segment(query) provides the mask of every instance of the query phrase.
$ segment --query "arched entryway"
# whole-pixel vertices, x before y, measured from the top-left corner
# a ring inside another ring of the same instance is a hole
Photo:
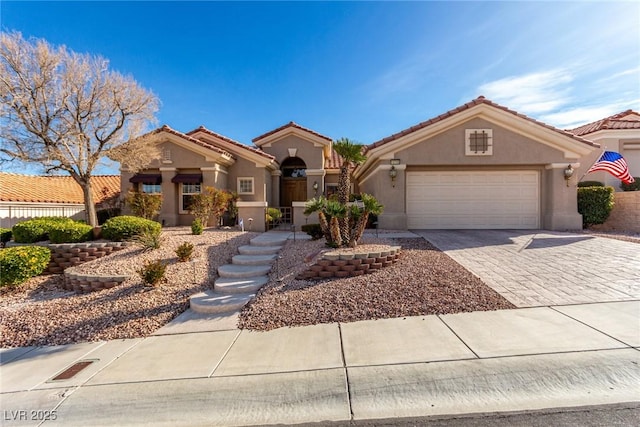
[[[281,175],[280,198],[280,206],[285,207],[291,207],[293,201],[307,201],[307,188],[306,163],[301,159],[297,157],[290,157],[283,161],[281,168],[282,176]]]

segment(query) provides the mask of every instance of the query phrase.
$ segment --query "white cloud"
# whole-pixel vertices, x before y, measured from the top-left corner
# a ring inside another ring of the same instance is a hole
[[[568,85],[573,81],[573,75],[566,69],[556,69],[547,71],[509,77],[497,80],[481,85],[478,90],[478,94],[483,95],[493,101],[525,114],[538,115],[554,111],[570,102]]]

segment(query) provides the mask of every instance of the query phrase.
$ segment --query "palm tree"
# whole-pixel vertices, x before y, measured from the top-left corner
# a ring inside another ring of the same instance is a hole
[[[383,206],[374,196],[364,193],[360,195],[363,206],[362,212],[355,226],[351,231],[349,246],[351,247],[355,247],[357,243],[362,237],[370,214],[379,215],[383,210]]]
[[[346,206],[349,201],[349,196],[351,184],[351,178],[350,174],[352,166],[356,166],[364,162],[366,158],[362,153],[363,146],[352,141],[346,138],[342,138],[334,142],[333,148],[339,156],[340,155],[343,161],[340,170],[338,185],[338,202]],[[336,242],[340,245],[347,245],[349,237],[349,219],[347,215],[339,220],[341,233],[345,241],[343,242]]]
[[[328,245],[334,247],[341,247],[343,239],[341,233],[340,221],[346,217],[347,211],[347,206],[334,200],[328,200],[325,209],[326,215],[330,217],[330,222],[329,226],[330,232],[330,240],[326,241]],[[344,237],[348,240],[348,235]]]
[[[327,200],[324,196],[320,196],[317,198],[313,198],[306,203],[304,212],[303,213],[307,216],[317,212],[322,232],[327,242],[329,242],[331,238],[330,230],[328,221],[324,211],[325,211]]]

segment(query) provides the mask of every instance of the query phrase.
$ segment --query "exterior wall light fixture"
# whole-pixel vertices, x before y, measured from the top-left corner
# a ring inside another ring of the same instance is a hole
[[[319,186],[317,182],[318,181],[315,181],[312,186],[312,187],[314,191],[314,195],[317,195],[317,193]]]
[[[564,172],[564,178],[566,182],[567,187],[569,186],[569,182],[574,173],[574,170],[571,164],[570,164],[564,169],[563,174]]]
[[[397,170],[395,166],[400,164],[400,160],[398,159],[391,159],[390,161],[391,167],[389,170],[389,175],[391,179],[392,185],[392,187],[395,187],[395,180],[397,176]]]

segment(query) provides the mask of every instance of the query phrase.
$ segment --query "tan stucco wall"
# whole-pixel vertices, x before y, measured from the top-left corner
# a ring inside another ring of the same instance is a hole
[[[323,147],[319,146],[314,146],[314,143],[294,135],[290,135],[272,143],[270,146],[263,146],[262,150],[269,154],[273,155],[281,165],[285,159],[291,157],[288,149],[292,148],[297,150],[295,157],[301,158],[306,164],[307,169],[322,169],[324,161]]]
[[[577,229],[581,227],[581,218],[577,211],[577,200],[575,188],[575,179],[568,188],[563,175],[564,165],[579,162],[581,159],[566,159],[563,152],[547,145],[491,123],[483,119],[475,118],[463,124],[406,148],[401,147],[393,153],[393,157],[400,160],[394,187],[389,176],[390,160],[381,160],[371,166],[368,173],[360,179],[360,191],[374,194],[385,207],[383,214],[379,216],[379,228],[406,229],[406,200],[405,179],[407,171],[430,170],[537,170],[540,174],[540,223],[543,228],[558,230]],[[493,129],[493,156],[465,156],[465,129]]]

